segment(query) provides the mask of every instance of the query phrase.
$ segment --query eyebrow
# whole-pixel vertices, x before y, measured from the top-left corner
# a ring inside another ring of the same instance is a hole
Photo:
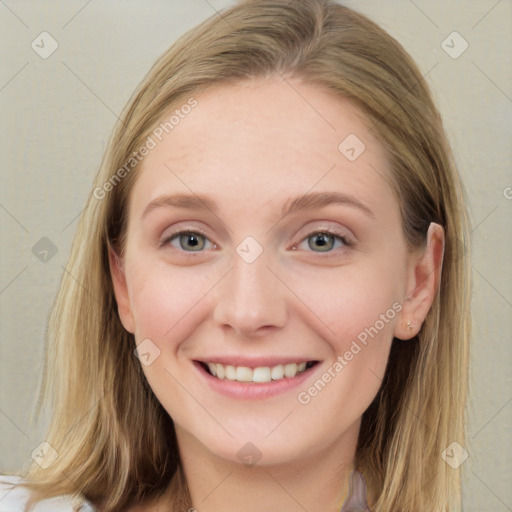
[[[333,204],[337,204],[357,208],[367,216],[371,218],[375,219],[375,215],[365,204],[355,197],[348,194],[337,192],[312,192],[293,198],[289,198],[282,207],[281,216],[284,217],[301,211],[324,207]],[[218,207],[214,200],[207,196],[202,194],[175,194],[160,196],[151,201],[146,207],[142,215],[143,218],[153,210],[160,207],[172,207],[184,209],[205,210],[209,210],[216,214],[218,213]]]

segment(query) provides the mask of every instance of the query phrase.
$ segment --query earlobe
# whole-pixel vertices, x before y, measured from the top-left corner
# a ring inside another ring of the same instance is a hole
[[[445,243],[444,230],[442,226],[431,222],[427,234],[426,246],[421,255],[414,259],[409,275],[407,286],[407,291],[400,317],[396,325],[394,336],[399,339],[406,340],[413,338],[417,335],[438,293],[441,279]]]
[[[124,268],[123,261],[121,257],[117,253],[113,247],[109,243],[108,250],[110,272],[113,284],[114,292],[118,308],[119,317],[125,329],[132,334],[134,333],[134,323],[128,292]]]

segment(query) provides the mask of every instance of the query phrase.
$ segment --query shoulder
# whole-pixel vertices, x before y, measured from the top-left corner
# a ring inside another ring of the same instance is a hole
[[[23,481],[21,476],[6,476],[0,475],[0,512],[24,512],[30,496],[28,489],[22,486]],[[59,496],[53,498],[41,501],[34,505],[30,512],[73,512],[77,511],[84,512],[94,512],[94,508],[87,502],[83,502],[81,506],[69,496]]]

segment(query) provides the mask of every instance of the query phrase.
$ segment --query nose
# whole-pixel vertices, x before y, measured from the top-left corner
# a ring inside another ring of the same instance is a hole
[[[215,324],[225,329],[230,328],[241,338],[252,338],[268,334],[269,330],[283,327],[287,320],[287,308],[284,285],[276,276],[276,271],[269,268],[267,259],[264,253],[251,263],[247,262],[236,253],[233,259],[233,266],[217,288],[214,315]]]

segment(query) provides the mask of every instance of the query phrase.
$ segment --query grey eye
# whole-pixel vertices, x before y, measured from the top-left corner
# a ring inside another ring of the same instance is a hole
[[[184,231],[175,234],[168,239],[168,243],[179,249],[181,249],[187,252],[197,252],[202,251],[205,247],[207,238],[203,234],[191,231]],[[173,242],[177,240],[179,243],[178,248]]]
[[[328,233],[321,232],[308,236],[308,244],[309,248],[314,249],[312,250],[318,249],[322,252],[328,251],[332,249],[334,245],[335,239],[340,237]]]

